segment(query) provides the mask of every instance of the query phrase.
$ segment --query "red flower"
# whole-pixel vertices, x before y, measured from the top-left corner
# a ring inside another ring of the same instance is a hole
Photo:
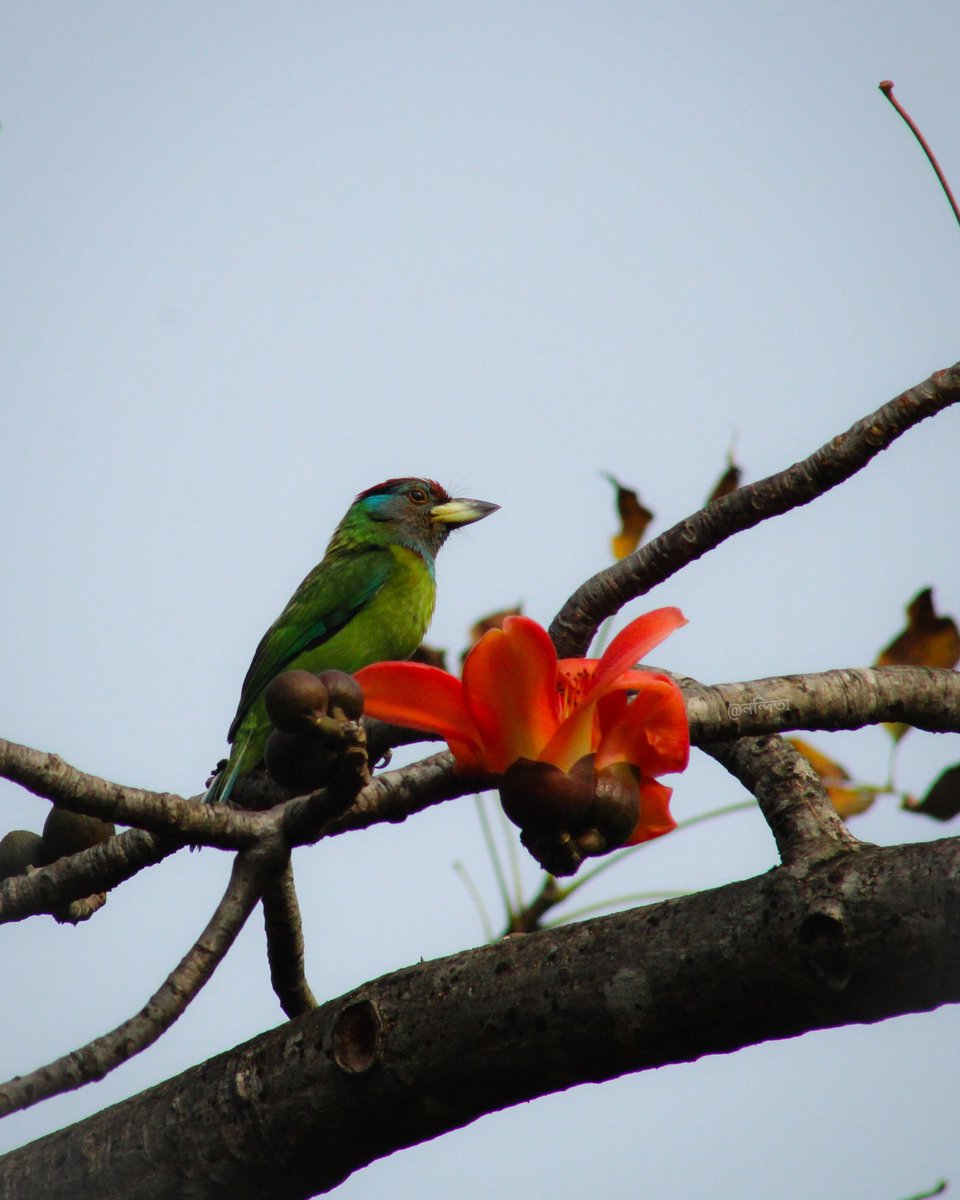
[[[502,628],[487,632],[465,659],[462,681],[442,670],[417,663],[376,663],[357,672],[356,677],[364,692],[366,715],[444,736],[460,770],[502,774],[521,758],[550,764],[565,772],[589,754],[598,775],[613,764],[630,763],[640,778],[641,817],[629,841],[635,843],[668,831],[675,824],[666,806],[671,792],[653,777],[685,768],[689,752],[689,731],[682,695],[666,675],[632,669],[634,664],[686,620],[677,608],[661,608],[636,619],[614,638],[600,659],[558,659],[550,637],[539,624],[523,616],[507,617]]]

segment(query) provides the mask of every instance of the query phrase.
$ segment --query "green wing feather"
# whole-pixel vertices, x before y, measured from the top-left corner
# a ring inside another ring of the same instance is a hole
[[[260,760],[271,727],[262,695],[269,681],[282,671],[299,667],[316,672],[332,668],[353,672],[373,661],[408,657],[418,647],[433,610],[435,588],[431,564],[411,548],[394,544],[386,546],[353,547],[332,552],[306,577],[280,616],[261,641],[244,681],[240,703],[228,736],[233,745],[227,766],[214,779],[205,799],[211,803],[228,799],[237,780],[254,768]]]
[[[304,579],[280,616],[262,638],[243,682],[238,710],[228,733],[228,741],[232,742],[251,706],[272,678],[286,669],[302,654],[329,640],[349,623],[374,597],[388,581],[394,561],[389,549],[375,547],[324,560]]]

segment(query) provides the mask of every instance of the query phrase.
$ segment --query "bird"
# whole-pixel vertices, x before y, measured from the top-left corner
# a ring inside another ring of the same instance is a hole
[[[501,506],[484,501],[451,497],[440,484],[424,477],[392,478],[359,493],[333,533],[321,562],[309,572],[261,640],[245,677],[236,714],[226,737],[232,748],[225,766],[214,776],[204,799],[209,803],[228,800],[238,781],[259,766],[271,728],[264,701],[265,687],[280,673],[297,669],[318,672],[334,669],[352,673],[373,662],[409,658],[420,644],[432,617],[436,599],[435,558],[451,531],[485,518]]]

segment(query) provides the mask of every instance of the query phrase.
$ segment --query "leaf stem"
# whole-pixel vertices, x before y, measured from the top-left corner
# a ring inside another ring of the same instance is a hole
[[[607,898],[579,908],[571,912],[547,922],[543,922],[543,928],[552,928],[567,924],[582,917],[608,909],[627,904],[633,905],[639,902],[653,902],[680,897],[691,893],[680,891],[663,890],[663,891],[640,892]]]
[[[561,890],[563,900],[586,884],[642,847],[653,843],[640,843],[639,845],[629,846],[605,857],[595,866],[584,872]],[[756,800],[739,801],[692,816],[678,823],[673,833],[711,819],[731,813],[756,808]]]
[[[489,914],[483,901],[482,894],[462,863],[458,861],[453,863],[453,869],[460,878],[474,902],[482,927],[485,939],[488,944],[493,942],[495,937],[492,923]]]
[[[487,850],[491,860],[498,888],[508,921],[514,917],[514,911],[512,901],[498,850],[494,840],[490,823],[481,794],[475,794],[475,805]]]

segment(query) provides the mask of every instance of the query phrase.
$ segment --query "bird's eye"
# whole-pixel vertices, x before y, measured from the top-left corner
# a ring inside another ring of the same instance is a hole
[[[423,504],[428,500],[428,496],[425,490],[421,488],[413,488],[408,494],[410,500],[416,504]]]

